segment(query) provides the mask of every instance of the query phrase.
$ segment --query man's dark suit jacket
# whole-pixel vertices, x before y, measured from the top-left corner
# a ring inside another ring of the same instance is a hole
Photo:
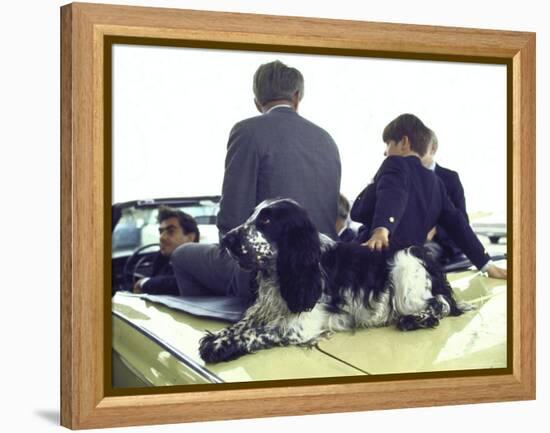
[[[424,167],[417,156],[389,156],[384,161],[375,176],[372,183],[367,186],[355,201],[350,214],[352,219],[366,225],[370,231],[379,227],[386,227],[390,233],[390,248],[395,250],[412,245],[423,245],[430,229],[440,224],[479,270],[488,262],[489,258],[461,211],[456,208],[450,200],[444,185],[434,172]]]
[[[170,263],[170,259],[158,252],[153,261],[151,277],[142,285],[142,292],[151,294],[179,295],[179,291],[173,269]]]
[[[305,208],[318,230],[336,240],[337,234],[335,229],[341,174],[341,166],[339,154],[336,144],[326,131],[301,116],[291,108],[283,106],[275,108],[268,112],[242,121],[236,124],[230,133],[225,164],[225,170],[217,225],[221,234],[245,222],[259,203],[266,199],[275,198],[292,198]]]
[[[437,176],[442,180],[451,201],[458,210],[462,212],[467,221],[469,221],[467,213],[464,190],[457,172],[446,168],[436,164],[434,170]],[[441,225],[436,227],[437,230],[436,235],[433,240],[439,244],[443,250],[443,258],[452,258],[461,254],[462,252],[458,246],[452,240],[447,232]]]

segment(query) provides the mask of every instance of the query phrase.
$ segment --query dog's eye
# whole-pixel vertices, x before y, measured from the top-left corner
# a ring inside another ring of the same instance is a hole
[[[259,223],[262,225],[266,225],[270,223],[271,222],[270,218],[266,217],[262,217],[259,219]]]

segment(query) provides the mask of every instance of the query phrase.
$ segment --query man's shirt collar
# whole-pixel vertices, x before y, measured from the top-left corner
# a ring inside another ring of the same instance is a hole
[[[272,107],[263,113],[263,114],[267,114],[271,112],[273,110],[277,108],[285,107],[287,108],[291,108],[292,110],[292,106],[289,104],[279,104]]]

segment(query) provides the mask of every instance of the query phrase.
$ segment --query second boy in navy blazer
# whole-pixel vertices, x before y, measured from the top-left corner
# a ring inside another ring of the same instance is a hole
[[[431,141],[429,149],[422,158],[422,162],[425,167],[434,171],[437,176],[442,180],[451,201],[455,206],[465,217],[467,221],[469,221],[466,208],[466,203],[464,189],[457,172],[437,164],[434,158],[438,148],[438,140],[436,134],[431,130]],[[436,226],[433,232],[428,236],[428,240],[435,242],[440,248],[440,259],[443,263],[462,258],[462,252],[455,242],[452,241],[449,235],[444,228],[440,226]]]

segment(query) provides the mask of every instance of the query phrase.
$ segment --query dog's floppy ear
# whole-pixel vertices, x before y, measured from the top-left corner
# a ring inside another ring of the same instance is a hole
[[[277,268],[281,295],[285,300],[291,312],[296,313],[312,310],[322,293],[322,278],[319,266],[321,251],[320,246],[319,233],[304,211],[300,209],[292,222],[285,227],[284,231],[277,244],[278,249]]]

